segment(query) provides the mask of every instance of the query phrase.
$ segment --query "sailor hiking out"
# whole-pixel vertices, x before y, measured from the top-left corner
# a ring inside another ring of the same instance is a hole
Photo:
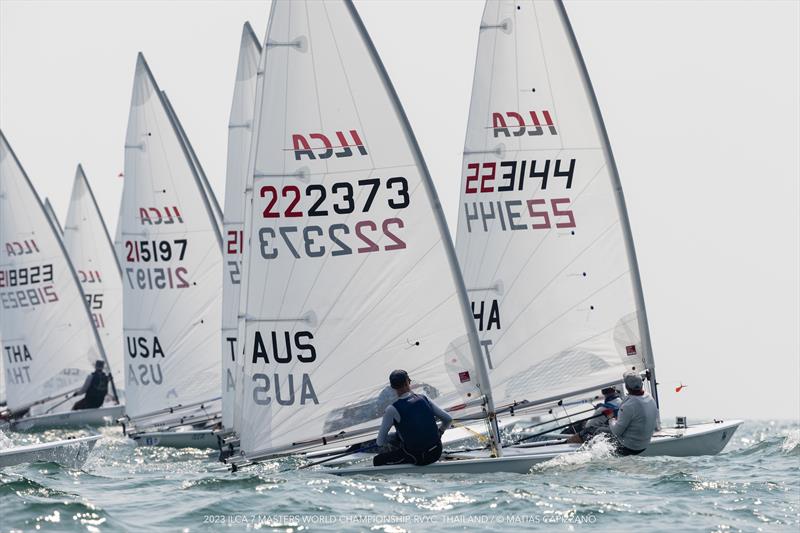
[[[110,376],[104,372],[104,361],[98,359],[95,363],[95,371],[87,377],[81,389],[75,393],[75,396],[85,394],[84,398],[74,404],[72,410],[77,410],[97,408],[102,406],[108,393]]]
[[[628,395],[622,403],[616,418],[609,419],[609,428],[616,439],[616,450],[619,455],[636,455],[642,453],[648,446],[655,431],[659,430],[659,411],[653,398],[644,391],[642,378],[634,372],[625,372],[624,381]]]
[[[609,423],[609,416],[616,417],[622,401],[618,390],[613,386],[601,390],[604,399],[602,403],[595,405],[595,409],[592,415],[585,423],[582,428],[569,438],[567,442],[576,443],[580,443],[587,442],[599,434],[607,434],[610,432]]]
[[[374,466],[401,464],[427,465],[435,462],[441,457],[442,451],[441,436],[452,422],[452,417],[425,396],[411,392],[411,381],[405,370],[395,370],[390,374],[389,381],[397,396],[396,400],[386,408],[377,438],[377,445],[389,449],[376,455],[373,460]],[[390,442],[389,431],[393,425],[396,429],[396,435],[400,439]],[[438,425],[436,419],[442,422]]]

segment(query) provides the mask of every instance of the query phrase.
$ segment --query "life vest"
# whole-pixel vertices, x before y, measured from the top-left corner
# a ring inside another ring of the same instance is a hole
[[[410,397],[397,399],[393,404],[400,416],[400,421],[394,424],[403,442],[405,448],[408,452],[415,453],[424,452],[437,445],[440,441],[439,429],[432,409],[428,399],[424,396],[411,393]]]
[[[616,417],[622,402],[619,396],[615,396],[615,397],[605,401],[602,403],[596,406],[595,405],[596,409],[608,409],[612,410],[615,417]]]
[[[92,375],[92,379],[85,396],[87,399],[100,400],[104,399],[108,392],[108,386],[109,378],[105,373],[97,369]]]

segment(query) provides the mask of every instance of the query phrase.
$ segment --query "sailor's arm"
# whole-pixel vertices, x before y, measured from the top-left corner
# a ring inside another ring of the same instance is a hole
[[[626,405],[623,403],[618,412],[618,418],[609,420],[609,427],[611,431],[615,436],[620,437],[624,434],[630,423],[633,417],[634,406],[630,404]]]
[[[441,422],[439,429],[441,435],[449,428],[452,423],[453,419],[451,415],[450,415],[433,402],[429,400],[432,410],[434,414]]]
[[[388,434],[394,423],[396,410],[393,405],[386,408],[378,434],[376,438],[376,444],[379,446],[385,446],[388,442]]]
[[[79,391],[74,394],[76,395],[85,394],[89,389],[92,379],[92,374],[91,374],[87,376],[85,381],[83,385]]]

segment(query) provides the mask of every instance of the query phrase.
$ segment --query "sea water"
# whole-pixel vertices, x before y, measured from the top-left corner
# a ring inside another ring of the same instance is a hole
[[[53,463],[23,465],[0,470],[0,526],[1,530],[84,531],[306,531],[329,530],[398,532],[411,531],[541,530],[560,531],[800,531],[800,423],[751,421],[741,426],[725,450],[717,456],[685,458],[659,457],[613,457],[603,444],[537,466],[530,474],[362,476],[337,478],[321,468],[296,471],[301,462],[287,458],[231,473],[221,469],[214,453],[193,449],[137,448],[115,428],[102,428],[103,437],[82,469],[69,469]],[[81,432],[54,431],[38,434],[7,433],[0,437],[0,447],[46,441]]]

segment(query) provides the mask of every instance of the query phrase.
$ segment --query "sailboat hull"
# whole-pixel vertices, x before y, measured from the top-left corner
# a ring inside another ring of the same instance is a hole
[[[520,455],[497,458],[487,457],[471,459],[456,459],[444,460],[427,466],[399,465],[376,467],[371,466],[330,469],[329,473],[337,475],[386,475],[409,474],[476,474],[511,473],[526,474],[536,465],[559,456],[559,453],[540,453],[542,454]]]
[[[330,469],[330,473],[338,475],[425,473],[429,474],[450,473],[463,473],[476,474],[502,472],[509,473],[528,473],[534,465],[575,452],[581,447],[576,444],[557,444],[547,446],[529,447],[519,446],[504,448],[502,458],[490,458],[487,451],[467,452],[448,455],[448,459],[428,466],[402,465],[379,467],[357,467]],[[692,425],[686,428],[668,428],[661,431],[654,437],[649,448],[640,456],[671,456],[680,457],[714,455],[722,451],[743,421],[737,420],[726,422],[716,422]]]
[[[20,418],[9,423],[9,428],[16,431],[39,431],[58,428],[81,428],[87,426],[101,426],[113,424],[115,420],[124,414],[124,405],[112,405],[98,408],[64,412]]]
[[[178,431],[146,432],[130,436],[138,446],[156,446],[176,448],[209,448],[218,449],[219,447],[217,436],[214,430],[206,429],[202,430]]]
[[[52,442],[15,447],[7,450],[0,450],[0,468],[8,467],[30,462],[55,462],[73,468],[78,468],[85,462],[101,435],[95,435],[81,438],[61,440]]]
[[[739,420],[724,422],[714,422],[691,425],[685,428],[665,428],[655,434],[649,446],[640,456],[663,456],[686,457],[692,456],[715,455],[722,451],[732,437],[736,430],[743,422]],[[529,454],[559,452],[564,453],[573,452],[581,446],[577,444],[561,444],[549,446],[540,446],[533,448],[522,446],[511,447],[504,449],[504,454]]]

